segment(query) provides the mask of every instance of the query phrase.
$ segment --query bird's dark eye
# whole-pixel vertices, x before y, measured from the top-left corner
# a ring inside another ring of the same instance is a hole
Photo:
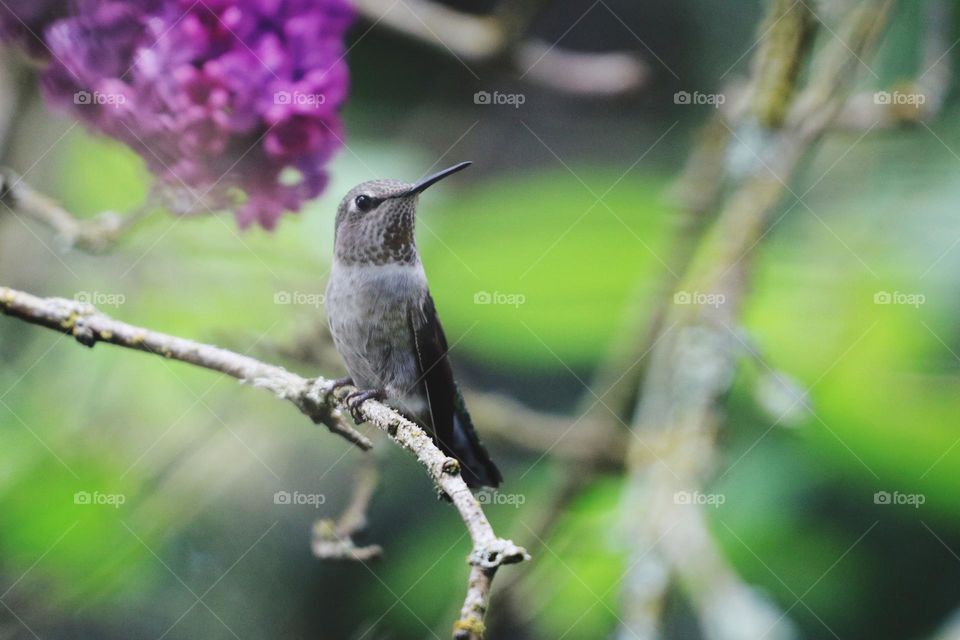
[[[363,194],[356,197],[354,202],[358,210],[365,213],[370,211],[376,204],[376,200],[368,195]]]

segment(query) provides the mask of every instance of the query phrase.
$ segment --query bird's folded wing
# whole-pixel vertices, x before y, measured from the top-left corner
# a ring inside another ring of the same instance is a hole
[[[453,431],[456,406],[457,391],[451,367],[447,357],[448,347],[446,339],[438,318],[432,297],[428,292],[419,308],[412,308],[410,314],[410,325],[413,337],[418,368],[418,378],[422,386],[430,415],[435,439],[448,451],[452,450],[455,444]]]

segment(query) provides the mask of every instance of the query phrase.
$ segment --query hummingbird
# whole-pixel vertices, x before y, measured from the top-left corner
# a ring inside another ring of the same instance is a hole
[[[416,212],[419,195],[432,185],[472,164],[465,161],[411,184],[395,180],[372,180],[351,188],[339,205],[335,221],[334,260],[326,291],[327,319],[334,343],[350,375],[334,382],[335,387],[351,383],[359,389],[347,396],[346,402],[357,421],[359,405],[372,397],[385,402],[424,428],[444,454],[458,460],[462,477],[470,488],[498,487],[503,478],[479,439],[448,360],[448,344],[437,314],[414,238]]]

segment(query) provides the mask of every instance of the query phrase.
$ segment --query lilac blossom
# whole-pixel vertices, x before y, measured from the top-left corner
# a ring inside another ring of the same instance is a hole
[[[343,142],[339,110],[347,96],[348,80],[343,38],[355,15],[345,0],[76,0],[70,15],[47,26],[43,33],[50,54],[41,81],[48,102],[97,130],[131,146],[170,191],[179,192],[182,213],[234,207],[240,226],[256,222],[269,230],[284,211],[298,211],[304,202],[320,194],[327,182],[326,164]]]

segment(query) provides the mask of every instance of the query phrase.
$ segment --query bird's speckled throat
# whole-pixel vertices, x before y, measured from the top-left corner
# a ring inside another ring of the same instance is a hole
[[[337,214],[335,238],[335,258],[340,264],[355,265],[416,264],[418,260],[414,232],[417,195],[400,195],[411,188],[412,184],[391,180],[378,180],[365,183],[353,189],[342,202]],[[354,202],[359,195],[376,199],[380,204],[368,212],[359,210]]]

